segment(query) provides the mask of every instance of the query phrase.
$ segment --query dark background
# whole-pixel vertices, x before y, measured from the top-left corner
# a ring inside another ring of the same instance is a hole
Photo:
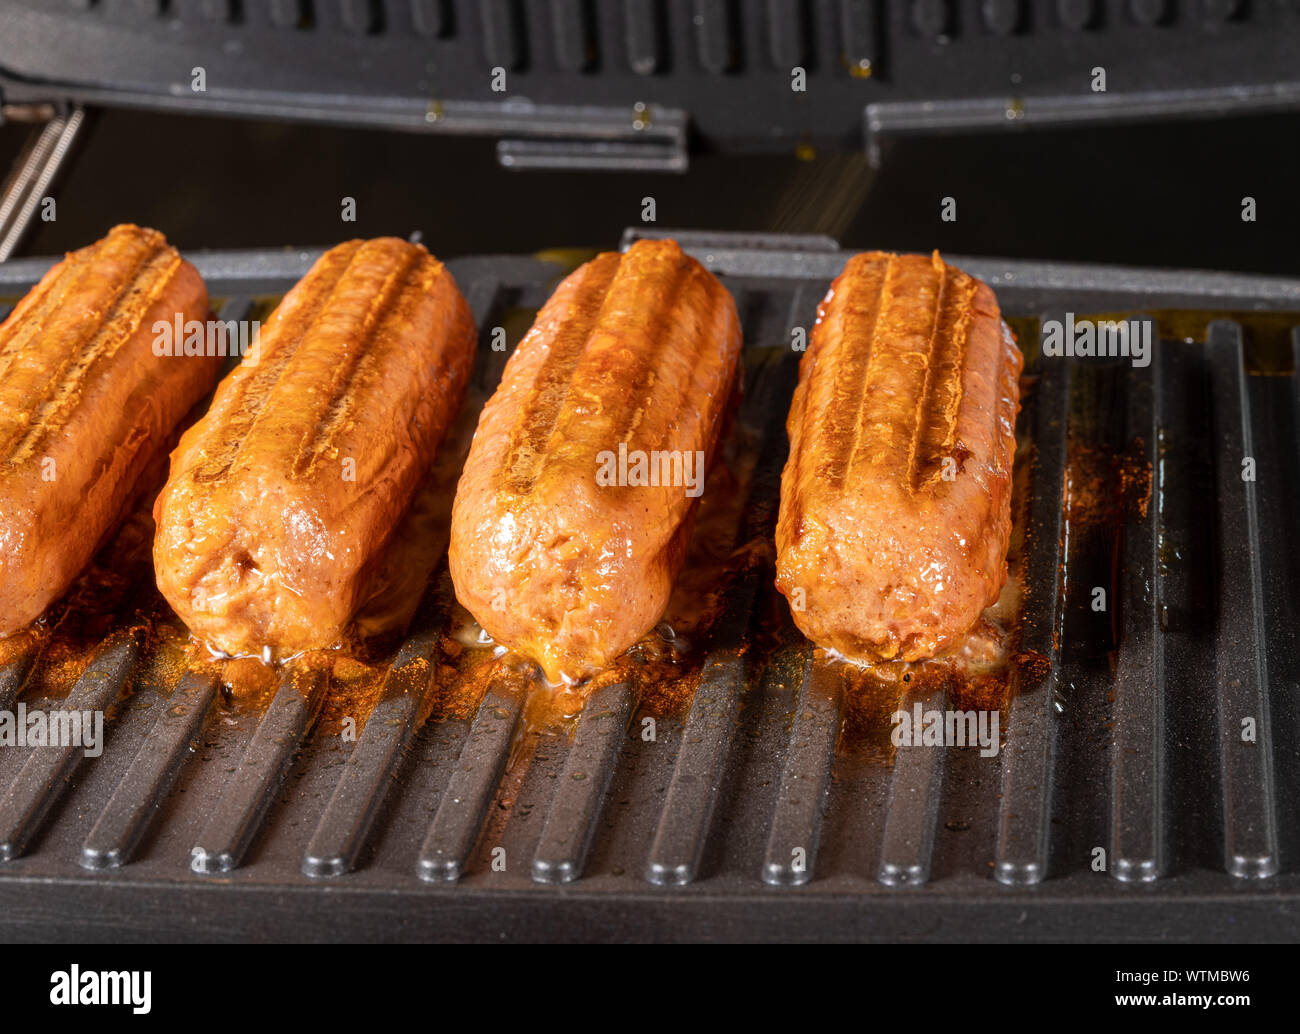
[[[804,160],[788,155],[694,155],[687,174],[508,172],[497,166],[493,141],[114,110],[95,112],[57,183],[58,221],[33,226],[21,254],[53,254],[86,244],[116,222],[129,220],[160,228],[181,249],[331,244],[349,237],[420,232],[437,255],[615,247],[623,227],[639,222],[643,196],[656,198],[659,227],[829,233],[847,246],[1146,265],[1295,274],[1298,270],[1300,116],[1282,115],[1131,126],[890,140],[882,169],[871,171],[860,154],[820,154]],[[7,169],[30,127],[0,126],[0,160]],[[957,222],[940,221],[940,202],[946,194],[957,199]],[[1241,221],[1241,199],[1248,194],[1258,201],[1257,222]],[[340,222],[342,197],[357,199],[357,222]]]

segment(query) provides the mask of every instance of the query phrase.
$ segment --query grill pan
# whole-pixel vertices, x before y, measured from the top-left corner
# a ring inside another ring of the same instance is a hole
[[[1162,336],[1145,370],[1121,361],[1032,360],[1019,432],[1028,445],[1020,556],[1024,596],[1017,648],[1051,663],[1019,667],[999,753],[901,746],[887,765],[836,750],[848,701],[810,662],[761,557],[735,571],[693,701],[644,740],[637,702],[622,685],[602,687],[579,715],[571,739],[549,736],[505,769],[522,704],[510,685],[494,682],[472,716],[421,719],[428,674],[451,601],[444,566],[389,669],[384,693],[354,744],[312,728],[328,686],[310,672],[286,679],[263,712],[229,709],[214,681],[190,673],[173,688],[150,675],[148,637],[124,627],[110,632],[64,706],[110,710],[103,757],[82,761],[78,749],[12,748],[0,751],[0,931],[8,940],[738,940],[1290,939],[1300,933],[1296,726],[1299,553],[1290,540],[1300,512],[1297,425],[1300,280],[947,257],[991,285],[1031,354],[1039,320],[1074,314],[1151,313]],[[744,325],[748,384],[740,421],[759,429],[744,531],[770,535],[795,366],[791,327],[811,327],[817,302],[848,256],[825,237],[673,234],[734,292]],[[480,377],[500,375],[487,338],[507,312],[538,307],[558,270],[537,259],[484,255],[449,262],[485,333]],[[288,290],[320,251],[202,253],[193,258],[228,319]],[[1080,521],[1062,493],[1102,461],[1151,472],[1149,503],[1109,520]],[[19,297],[50,265],[46,259],[0,265],[0,296]],[[27,673],[21,660],[0,669],[0,706],[9,708]],[[942,688],[919,698],[927,709],[945,706]],[[1109,590],[1106,611],[1090,608],[1096,586]]]

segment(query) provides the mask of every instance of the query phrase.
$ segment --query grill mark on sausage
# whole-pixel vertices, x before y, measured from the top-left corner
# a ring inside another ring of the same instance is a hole
[[[68,254],[56,280],[46,282],[40,294],[30,305],[20,304],[12,316],[23,315],[21,321],[12,317],[0,331],[1,336],[8,327],[8,341],[0,352],[0,375],[7,375],[11,366],[38,335],[49,332],[49,321],[64,310],[64,302],[94,266],[97,258],[112,262],[110,251],[120,246],[124,247],[133,240],[148,239],[135,234],[124,240],[124,234],[115,228],[104,240],[94,246]],[[24,409],[9,424],[10,439],[0,446],[0,455],[6,456],[6,463],[13,463],[9,457],[20,439],[28,433],[34,408],[29,405],[30,399],[23,398]],[[118,285],[118,291],[124,290],[128,279],[123,278]],[[53,385],[53,377],[46,379],[45,386]]]
[[[894,254],[886,256],[878,281],[874,276],[860,274],[850,280],[851,287],[849,301],[862,296],[866,304],[864,309],[850,308],[840,326],[840,346],[837,353],[842,359],[837,363],[833,412],[850,421],[849,427],[836,428],[840,437],[850,439],[831,460],[836,465],[831,480],[832,487],[841,488],[849,474],[861,461],[863,452],[869,441],[864,441],[864,431],[870,428],[874,431],[873,407],[877,401],[871,390],[877,362],[889,358],[884,350],[875,349],[875,340],[880,327],[881,314],[887,312],[894,293],[894,279],[902,267]],[[874,260],[868,268],[874,273],[880,266],[879,260]]]
[[[596,311],[593,319],[581,327],[581,335],[566,328],[563,338],[581,345],[575,354],[565,351],[546,390],[533,396],[549,405],[535,407],[535,411],[555,405],[554,417],[548,424],[534,419],[524,451],[510,457],[529,461],[528,477],[520,476],[520,467],[510,463],[508,487],[520,496],[535,491],[547,471],[561,460],[562,453],[553,448],[553,441],[593,440],[598,452],[626,443],[629,450],[657,450],[680,409],[662,404],[667,400],[653,398],[661,379],[664,351],[671,337],[671,325],[682,305],[681,298],[697,280],[682,253],[674,254],[671,262],[664,262],[657,251],[649,262],[636,247],[609,263],[612,273],[596,290],[604,290],[598,307],[586,307],[584,312]],[[607,389],[627,384],[612,421],[603,403],[595,414],[585,412],[581,401]],[[630,336],[651,342],[649,348],[625,349],[620,344]],[[610,363],[611,350],[597,346],[610,338],[620,343]],[[639,303],[646,293],[654,299],[646,323],[647,307]],[[665,415],[661,422],[652,421],[657,412]],[[591,471],[596,470],[596,455],[591,456]],[[553,346],[549,366],[558,349]]]
[[[937,275],[935,294],[935,316],[930,327],[930,338],[926,343],[926,362],[911,426],[913,430],[907,450],[907,485],[915,493],[936,473],[940,476],[944,456],[952,447],[961,395],[962,356],[966,349],[966,335],[970,325],[969,294],[958,281],[958,273],[935,256],[931,261],[931,268]]]
[[[127,277],[121,278],[108,306],[99,313],[99,320],[93,332],[83,334],[80,347],[66,355],[56,369],[51,370],[42,395],[34,399],[29,411],[29,420],[9,449],[7,463],[16,466],[32,458],[43,441],[66,425],[68,416],[81,397],[91,369],[100,361],[110,361],[134,332],[141,317],[172,282],[182,260],[174,250],[164,246],[162,236],[155,233],[144,236],[122,234],[124,245],[144,244]]]
[[[90,264],[87,258],[78,253],[69,257],[63,270],[57,279],[46,284],[39,298],[35,299],[25,318],[20,322],[12,318],[6,321],[8,341],[0,352],[0,384],[5,383],[11,366],[40,331],[44,330],[50,314],[59,310],[64,299],[84,275]],[[30,409],[22,412],[15,411],[10,419],[4,421],[9,438],[0,443],[0,456],[4,456],[7,465],[12,463],[10,456],[19,437],[26,433],[30,420]]]
[[[945,264],[935,255],[933,262],[941,277],[936,302],[935,318],[929,342],[925,381],[917,406],[916,430],[909,458],[909,484],[914,492],[942,477],[943,460],[950,457],[956,462],[964,458],[955,455],[956,423],[962,400],[962,380],[973,312],[971,303],[977,286],[973,279]]]
[[[319,285],[308,296],[310,302],[295,310],[291,318],[277,315],[274,324],[268,323],[258,341],[258,365],[249,376],[232,384],[238,393],[231,400],[220,446],[192,474],[193,482],[201,484],[215,482],[226,476],[263,413],[273,389],[292,359],[306,334],[333,300],[348,271],[361,253],[362,241],[338,246],[337,255],[330,253],[330,264],[318,269]]]
[[[812,462],[819,480],[830,486],[842,486],[857,443],[856,425],[865,418],[867,365],[885,281],[895,256],[879,255],[853,257],[818,307],[817,318],[802,366],[809,368],[795,391],[787,427],[790,437],[789,476],[791,484],[805,484],[805,458]],[[805,493],[792,492],[785,503],[789,511],[793,542],[800,542],[808,529]],[[854,301],[863,296],[871,319],[864,329],[861,318],[853,320]],[[826,413],[819,427],[817,400],[829,378],[831,402],[821,407]],[[863,292],[864,284],[874,288]]]
[[[63,302],[80,286],[86,275],[100,264],[110,265],[143,243],[151,249],[164,244],[162,235],[154,231],[132,226],[118,226],[111,229],[106,237],[92,245],[67,254],[58,267],[59,275],[53,280],[44,282],[11,313],[10,319],[0,326],[0,336],[4,336],[7,328],[12,336],[0,351],[0,370],[39,334],[46,330],[46,322],[52,315],[56,317],[63,312]],[[118,286],[123,290],[128,281],[125,277]]]
[[[622,265],[622,256],[610,252],[592,261],[584,278],[566,301],[569,307],[561,316],[559,328],[537,375],[532,392],[513,424],[510,443],[502,466],[505,491],[518,496],[528,495],[533,489],[549,456],[548,444],[570,400],[570,387],[593,332],[602,316],[611,286]],[[553,314],[544,310],[530,334],[537,333],[536,327]]]
[[[905,482],[909,489],[915,493],[918,486],[918,471],[923,440],[926,434],[925,423],[929,416],[932,401],[930,397],[931,385],[936,365],[935,353],[938,347],[938,330],[942,324],[948,279],[947,269],[931,264],[929,272],[937,278],[933,304],[934,312],[925,349],[925,362],[912,416],[909,422],[912,432],[908,445]]]
[[[72,288],[78,284],[92,264],[93,256],[75,252],[66,257],[59,275],[55,280],[44,282],[28,305],[18,307],[26,310],[25,319],[18,320],[19,308],[15,310],[0,328],[0,335],[8,339],[0,349],[0,381],[4,377],[13,361],[44,327],[51,313],[59,311]]]
[[[687,286],[694,278],[689,275],[681,275],[685,257],[679,253],[668,272],[669,285],[666,291],[656,293],[656,303],[651,320],[642,332],[651,342],[652,348],[633,350],[630,365],[623,373],[632,386],[626,403],[619,411],[623,418],[614,436],[613,446],[626,441],[629,451],[644,446],[648,452],[662,445],[663,435],[648,435],[649,441],[633,443],[633,439],[654,401],[654,395],[659,378],[661,359],[669,337],[669,326]],[[680,413],[680,407],[664,407],[665,415]],[[673,418],[669,416],[663,423],[661,432],[671,424]],[[684,398],[684,393],[679,390],[678,399]],[[615,288],[611,286],[611,296]]]
[[[694,377],[680,381],[676,414],[690,414],[696,425],[710,429],[705,438],[703,475],[711,470],[727,424],[727,411],[743,389],[743,362],[738,362],[730,369],[720,390],[707,394],[706,409],[697,408],[691,403],[698,389],[699,374],[707,364],[716,362],[716,343],[728,339],[728,304],[734,305],[734,298],[726,291],[721,295],[711,292],[707,269],[691,266],[690,290],[701,301],[684,303],[694,308],[697,304],[706,314],[704,325],[709,329],[696,340],[701,347],[694,353],[693,364]],[[664,438],[673,424],[664,427]]]
[[[705,469],[710,469],[723,426],[721,416],[732,400],[741,374],[741,363],[732,369],[720,393],[711,393],[704,401],[707,410],[692,402],[697,390],[698,376],[716,357],[716,343],[726,339],[726,306],[729,296],[719,296],[711,291],[706,269],[687,264],[687,278],[682,288],[682,296],[674,305],[682,311],[699,311],[704,331],[692,342],[698,346],[692,356],[692,377],[678,379],[674,408],[666,411],[674,415],[660,427],[659,441],[654,447],[670,447],[668,436],[672,428],[681,426],[683,414],[695,424],[713,428],[712,433],[706,438]]]
[[[859,263],[854,275],[840,278],[837,294],[825,315],[829,340],[813,342],[817,351],[813,376],[820,379],[831,378],[830,398],[818,442],[814,444],[813,454],[821,457],[821,472],[830,488],[840,488],[863,450],[863,430],[871,421],[872,396],[870,382],[874,340],[881,312],[886,309],[896,265],[895,256],[889,255]],[[810,382],[810,396],[815,397],[814,385]]]
[[[410,266],[394,289],[397,295],[376,326],[368,347],[363,350],[353,374],[337,395],[328,415],[328,435],[319,442],[310,467],[302,472],[304,476],[310,475],[322,460],[336,461],[340,455],[339,438],[365,416],[358,401],[367,395],[370,385],[393,365],[395,351],[409,347],[408,328],[417,324],[417,311],[430,298],[454,298],[457,290],[443,264],[425,253],[417,251],[412,254]],[[383,471],[398,451],[411,443],[412,425],[425,418],[436,423],[437,419],[429,410],[452,405],[448,397],[456,380],[451,354],[438,355],[437,374],[431,393],[417,401],[406,426],[407,439],[382,439],[367,450],[366,466]]]
[[[384,329],[396,320],[408,317],[416,293],[405,291],[418,267],[424,264],[425,256],[417,249],[404,249],[400,261],[387,272],[381,285],[371,292],[368,306],[355,335],[350,335],[344,347],[344,361],[337,364],[328,395],[321,393],[324,400],[314,424],[306,426],[299,449],[291,468],[293,478],[309,477],[318,460],[333,449],[333,442],[346,424],[349,413],[349,394],[376,342],[382,338]],[[373,251],[389,250],[380,245],[375,245]]]

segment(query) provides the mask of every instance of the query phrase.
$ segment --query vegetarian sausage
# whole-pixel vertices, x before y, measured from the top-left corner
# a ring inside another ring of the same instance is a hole
[[[565,278],[505,366],[502,382],[482,413],[453,507],[449,566],[459,600],[495,640],[538,662],[550,680],[579,680],[608,665],[654,626],[665,610],[702,488],[737,383],[741,330],[733,299],[712,275],[670,240],[641,240],[623,254],[604,253]]]
[[[140,488],[141,474],[162,456],[175,426],[214,385],[222,362],[218,356],[167,354],[156,328],[207,320],[208,294],[199,274],[157,231],[121,224],[96,243],[68,255],[45,275],[0,327],[0,634],[12,633],[35,621],[70,585],[114,527]]]
[[[822,303],[787,421],[791,452],[783,473],[777,537],[777,586],[790,601],[794,621],[810,639],[855,661],[920,660],[955,647],[996,599],[1005,580],[1010,526],[1011,479],[1022,357],[1003,321],[992,289],[934,256],[871,253],[852,257]]]
[[[249,356],[220,384],[209,413],[185,434],[173,456],[170,477],[156,505],[155,563],[160,590],[197,637],[223,653],[285,655],[335,644],[370,589],[370,577],[399,518],[410,502],[458,408],[473,364],[476,336],[471,312],[448,271],[421,246],[388,238],[344,243],[327,252],[270,316]]]

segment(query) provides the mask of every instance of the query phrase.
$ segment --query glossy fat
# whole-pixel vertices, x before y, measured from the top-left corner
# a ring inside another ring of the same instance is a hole
[[[142,473],[162,453],[175,426],[215,383],[221,360],[205,356],[155,356],[155,322],[207,320],[208,296],[200,276],[157,231],[121,224],[96,244],[72,253],[48,272],[0,327],[0,634],[9,634],[35,621],[69,586],[117,522],[137,490]]]
[[[172,458],[171,475],[156,507],[155,562],[161,591],[197,637],[224,653],[284,655],[335,644],[369,588],[369,574],[418,486],[460,405],[473,363],[476,337],[471,313],[449,272],[421,246],[386,238],[344,243],[326,253],[269,318],[252,353],[220,385],[209,413],[184,436]]]
[[[537,661],[552,681],[581,679],[600,670],[655,626],[667,603],[697,502],[680,486],[621,486],[599,484],[600,453],[675,450],[712,458],[737,378],[741,331],[733,300],[719,282],[671,241],[638,241],[625,254],[603,253],[563,280],[511,357],[499,388],[483,411],[454,502],[449,565],[458,598],[493,639]]]
[[[983,283],[933,257],[872,252],[851,258],[821,305],[787,421],[791,452],[783,473],[778,528],[778,589],[788,597],[796,624],[812,641],[858,661],[921,660],[955,647],[997,597],[1006,577],[1014,433],[1023,358],[1002,321],[993,292]]]

